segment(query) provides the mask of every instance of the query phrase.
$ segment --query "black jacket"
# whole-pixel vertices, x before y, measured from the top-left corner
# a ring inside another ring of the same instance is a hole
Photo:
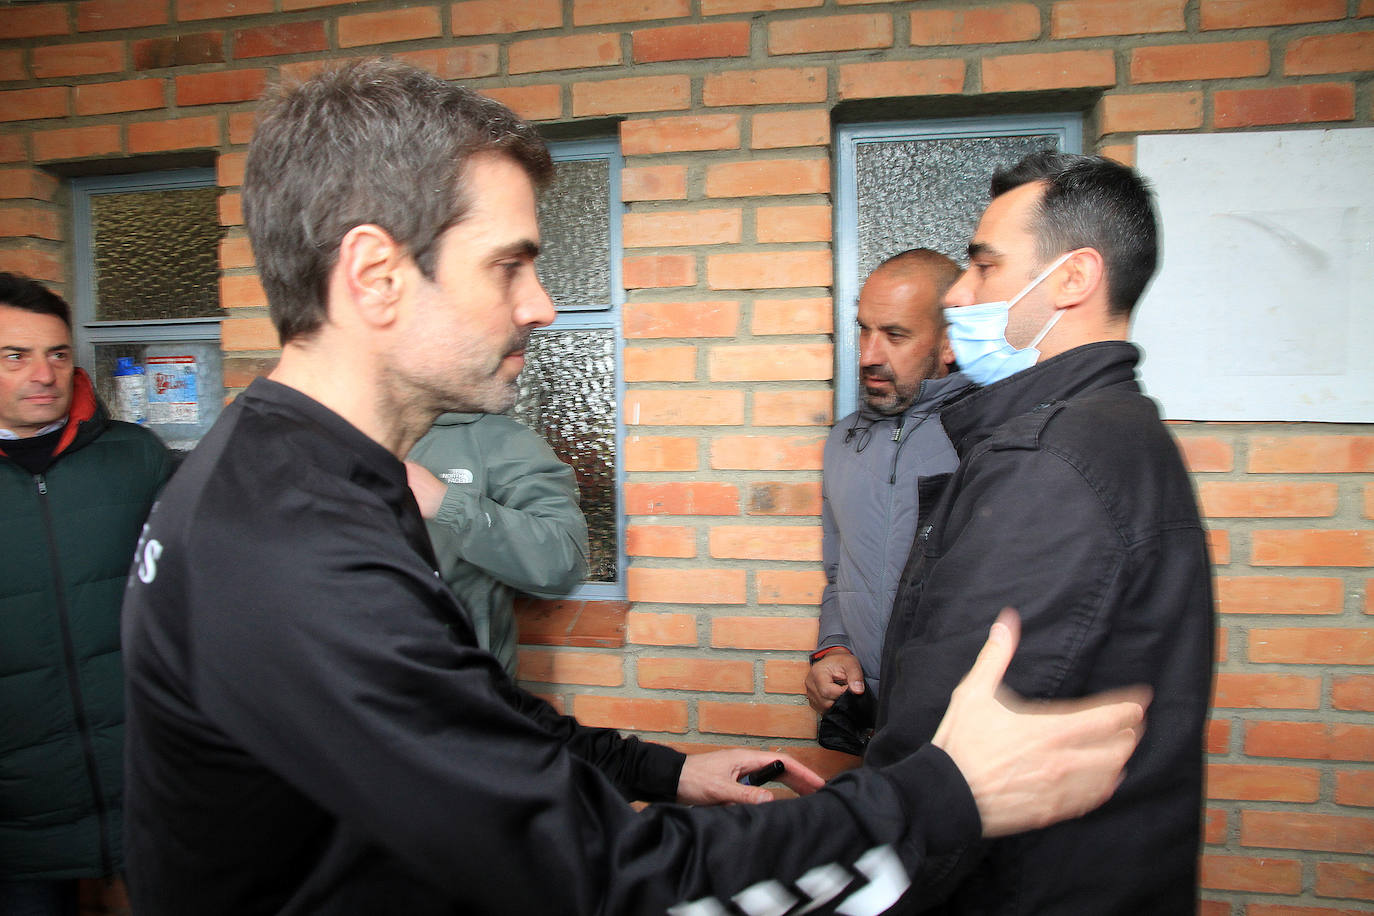
[[[1143,742],[1128,765],[1126,781],[1107,805],[1081,819],[971,849],[946,878],[948,886],[963,878],[942,912],[1017,914],[1177,914],[1195,910],[1202,793],[1203,733],[1210,695],[1214,625],[1208,556],[1190,482],[1175,444],[1134,379],[1138,351],[1125,342],[1103,342],[1074,349],[946,406],[941,419],[961,459],[940,500],[921,525],[897,597],[885,644],[878,731],[868,749],[867,762],[882,765],[932,736],[954,685],[971,663],[1001,607],[1013,606],[1023,615],[1023,639],[1006,681],[1026,697],[1076,697],[1132,683],[1148,683],[1155,691]]]
[[[843,875],[863,853],[888,845],[913,872],[927,851],[952,850],[978,833],[978,816],[967,787],[948,757],[930,747],[887,768],[843,775],[815,796],[757,807],[689,808],[664,804],[637,813],[622,796],[659,800],[674,795],[683,757],[670,749],[580,725],[514,685],[492,655],[479,649],[462,609],[441,579],[400,461],[337,415],[293,389],[259,379],[228,408],[171,482],[149,522],[125,604],[124,633],[128,696],[127,815],[128,882],[134,911],[143,916],[289,914],[658,914],[683,901],[726,897],[769,878],[788,884],[818,866],[837,862]]]

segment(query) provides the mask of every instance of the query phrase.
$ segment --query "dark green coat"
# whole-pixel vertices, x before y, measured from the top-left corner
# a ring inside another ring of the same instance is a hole
[[[109,419],[83,373],[78,373],[70,421],[55,463],[35,477],[3,454],[5,442],[0,440],[0,678],[0,880],[57,879],[107,875],[121,867],[123,714],[119,621],[124,585],[144,519],[172,464],[167,451],[149,430]]]

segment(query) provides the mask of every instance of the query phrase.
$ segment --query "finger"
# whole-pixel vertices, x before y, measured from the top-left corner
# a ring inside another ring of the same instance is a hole
[[[782,760],[785,766],[783,773],[777,779],[799,795],[808,795],[820,789],[824,784],[824,779],[818,774],[791,756],[784,754],[776,754],[773,759]]]
[[[1020,628],[1019,618],[1014,609],[1008,607],[1003,609],[990,629],[988,638],[963,682],[969,687],[991,695],[1000,683],[1015,652],[1019,640]]]

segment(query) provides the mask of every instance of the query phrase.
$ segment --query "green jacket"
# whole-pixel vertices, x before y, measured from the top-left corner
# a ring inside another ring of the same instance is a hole
[[[55,462],[42,474],[32,475],[6,456],[0,439],[0,503],[4,508],[4,523],[0,528],[0,880],[45,880],[96,876],[116,872],[122,863],[123,693],[119,638],[120,612],[124,587],[144,519],[172,466],[168,452],[149,430],[110,419],[95,397],[88,379],[78,369],[73,405]]]
[[[516,665],[517,630],[512,608],[516,591],[548,596],[564,595],[582,582],[587,572],[588,537],[585,519],[580,511],[574,470],[559,460],[542,438],[515,420],[500,415],[451,413],[443,415],[407,456],[449,484],[437,517],[425,521],[446,583],[470,613],[480,645],[492,652],[514,677]]]

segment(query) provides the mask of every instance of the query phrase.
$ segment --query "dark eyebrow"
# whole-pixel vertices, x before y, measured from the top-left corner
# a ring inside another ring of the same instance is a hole
[[[969,244],[968,249],[968,254],[970,259],[976,258],[981,256],[986,257],[1000,257],[1001,253],[992,246],[984,242],[974,242]]]
[[[524,256],[532,259],[537,258],[541,250],[540,244],[528,239],[523,239],[498,249],[493,256],[498,259],[515,256]]]

